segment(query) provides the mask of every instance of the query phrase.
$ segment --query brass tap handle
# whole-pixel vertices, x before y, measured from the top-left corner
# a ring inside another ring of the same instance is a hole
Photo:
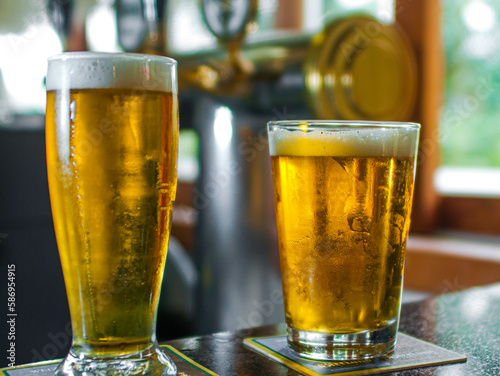
[[[258,4],[258,0],[202,0],[202,12],[203,18],[208,28],[221,44],[240,42],[245,38],[248,26],[254,21],[257,13]]]
[[[202,0],[202,10],[203,18],[208,28],[218,40],[221,45],[227,50],[227,58],[221,62],[208,62],[200,66],[197,70],[197,75],[201,86],[207,89],[213,90],[219,87],[226,87],[245,80],[254,70],[253,64],[249,61],[244,59],[241,54],[241,48],[249,27],[254,22],[257,12],[258,4],[258,0]]]

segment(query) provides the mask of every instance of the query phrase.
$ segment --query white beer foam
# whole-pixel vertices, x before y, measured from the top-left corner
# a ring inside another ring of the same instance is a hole
[[[415,146],[419,132],[417,128],[365,127],[357,127],[355,128],[337,128],[309,130],[299,130],[275,129],[269,133],[270,154],[274,156],[278,155],[295,156],[367,156],[376,157],[380,156],[397,157],[415,157]]]
[[[151,90],[177,93],[176,61],[168,57],[149,55],[114,53],[70,52],[50,57],[49,61],[46,85],[47,90],[106,88],[129,88],[136,91]]]

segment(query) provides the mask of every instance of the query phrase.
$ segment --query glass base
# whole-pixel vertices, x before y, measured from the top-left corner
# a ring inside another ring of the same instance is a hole
[[[171,359],[156,345],[147,350],[140,353],[119,357],[90,357],[82,355],[78,356],[71,350],[65,359],[58,367],[55,373],[56,376],[117,376],[140,375],[149,376],[172,375],[176,375],[177,370],[175,365]]]
[[[290,348],[301,357],[317,360],[350,360],[371,359],[380,357],[388,354],[392,352],[396,343],[397,322],[394,320],[384,328],[373,331],[363,331],[355,333],[341,334],[330,334],[298,330],[289,326],[287,328],[288,343]]]

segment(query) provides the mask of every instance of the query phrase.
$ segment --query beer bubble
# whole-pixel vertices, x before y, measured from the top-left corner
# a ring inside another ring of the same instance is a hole
[[[74,122],[75,120],[76,103],[76,102],[74,99],[70,104],[70,120]]]

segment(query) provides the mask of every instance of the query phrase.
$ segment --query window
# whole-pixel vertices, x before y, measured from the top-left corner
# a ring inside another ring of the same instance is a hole
[[[442,152],[442,164],[436,173],[435,184],[438,191],[443,194],[454,195],[485,196],[500,196],[500,105],[500,72],[499,68],[500,62],[500,2],[491,0],[444,0],[442,4],[442,23],[443,43],[446,65],[444,103],[442,111],[439,136]]]
[[[45,107],[45,94],[44,79],[47,68],[47,58],[62,51],[62,45],[60,39],[50,21],[46,8],[45,0],[35,0],[34,1],[0,2],[0,126],[12,126],[15,115],[40,115],[44,113]],[[39,127],[44,123],[38,120],[31,123],[25,122],[26,127]]]

